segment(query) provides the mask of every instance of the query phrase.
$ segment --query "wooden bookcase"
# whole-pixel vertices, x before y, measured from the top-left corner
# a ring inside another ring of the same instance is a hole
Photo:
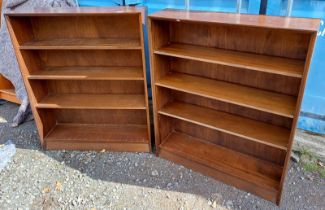
[[[39,9],[27,11],[16,11],[6,14],[6,19],[24,80],[29,96],[42,144],[47,149],[100,150],[104,149],[115,151],[150,151],[149,111],[148,106],[143,35],[144,8],[115,7],[113,8],[95,8]]]
[[[290,153],[314,45],[319,23],[319,19],[309,19],[274,17],[220,13],[173,10],[164,10],[149,16],[149,34],[150,46],[156,145],[159,156],[181,164],[239,188],[279,204],[290,157]]]

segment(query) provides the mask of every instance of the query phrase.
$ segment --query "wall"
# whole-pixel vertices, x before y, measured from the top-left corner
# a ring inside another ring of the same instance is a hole
[[[301,117],[299,118],[298,127],[302,129],[312,131],[312,132],[325,134],[325,62],[324,58],[325,54],[325,0],[294,0],[293,2],[291,16],[296,17],[300,17],[321,18],[321,26],[319,31],[310,71],[302,106]],[[279,15],[281,16],[286,15],[286,10],[288,1],[278,0],[273,0],[268,3],[267,14],[270,15]]]
[[[322,18],[321,28],[319,32],[308,81],[302,106],[301,115],[299,119],[298,126],[301,129],[308,130],[313,132],[325,134],[325,50],[325,0],[293,0],[293,4],[291,16],[300,17]],[[190,0],[188,5],[190,10],[203,10],[225,12],[236,12],[237,0]],[[142,4],[148,7],[149,14],[165,8],[186,9],[185,0],[137,0],[142,2]],[[268,0],[267,15],[286,15],[288,0]],[[242,0],[241,13],[258,14],[261,0]],[[79,0],[79,4],[82,6],[113,6],[120,0]],[[147,75],[149,79],[149,64],[147,61]],[[126,2],[135,2],[135,0],[126,0]],[[147,32],[145,32],[145,36],[147,36]]]

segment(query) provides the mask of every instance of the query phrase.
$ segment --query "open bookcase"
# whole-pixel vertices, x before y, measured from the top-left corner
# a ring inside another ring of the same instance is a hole
[[[143,33],[142,27],[145,8],[113,7],[115,8],[95,8],[39,9],[28,11],[16,11],[6,14],[6,19],[29,97],[43,146],[47,149],[101,150],[103,149],[115,151],[151,151],[150,141],[149,116],[145,70]]]
[[[273,202],[280,203],[282,190],[289,162],[292,143],[295,131],[319,22],[319,19],[308,19],[273,17],[220,13],[172,10],[164,10],[149,16],[149,33],[154,104],[155,136],[158,156],[179,163],[229,184],[262,197]]]

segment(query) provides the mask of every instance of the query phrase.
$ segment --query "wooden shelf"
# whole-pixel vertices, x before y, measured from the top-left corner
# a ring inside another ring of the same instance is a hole
[[[45,108],[66,109],[142,109],[146,110],[144,95],[132,95],[110,94],[56,94],[52,95],[49,95],[42,99],[36,106],[38,108]]]
[[[107,39],[109,38],[103,39],[98,38],[96,39],[85,39],[87,38],[81,39],[74,38],[72,39],[54,39],[42,40],[36,41],[36,40],[25,43],[20,46],[21,51],[22,50],[67,50],[78,49],[89,50],[93,49],[98,50],[103,49],[101,50],[118,49],[141,49],[140,41],[137,39]]]
[[[295,112],[296,98],[294,97],[271,92],[225,82],[194,76],[178,73],[172,73],[167,76],[156,82],[156,85],[159,86],[181,91],[226,102],[270,113],[286,117],[293,118],[294,112]]]
[[[108,124],[104,125],[94,124],[96,125],[86,124],[57,124],[49,134],[45,138],[47,142],[46,147],[49,149],[71,149],[78,148],[82,150],[97,150],[108,149],[116,151],[145,151],[143,150],[149,151],[148,143],[148,138],[147,127],[144,125],[110,125]]]
[[[0,93],[8,94],[9,95],[13,95],[14,97],[15,93],[15,90],[13,89],[0,89]]]
[[[162,110],[158,113],[168,116],[203,126],[236,136],[284,150],[287,150],[287,147],[290,135],[290,130],[281,127],[275,126],[238,116],[229,114],[224,112],[217,111],[210,109],[188,104],[178,102],[174,102],[162,108]]]
[[[301,78],[304,70],[304,61],[301,60],[284,58],[279,57],[240,52],[220,49],[197,46],[182,44],[170,44],[159,49],[155,51],[156,54],[188,59],[205,62],[218,64],[231,66],[245,69],[250,70],[254,70],[263,72],[276,74],[293,77]]]
[[[3,76],[0,73],[0,99],[6,100],[11,102],[14,103],[19,104],[21,103],[19,99],[17,98],[13,84]]]
[[[77,66],[79,67],[48,67],[42,71],[32,72],[28,77],[29,79],[34,80],[144,80],[143,71],[141,67],[137,68],[138,67],[90,67],[92,66],[87,67],[83,67]]]
[[[0,99],[3,99],[14,103],[19,104],[21,103],[19,99],[16,96],[15,90],[13,89],[0,89]]]
[[[94,140],[101,142],[117,142],[126,143],[130,142],[137,143],[144,143],[148,140],[148,136],[146,130],[146,126],[136,125],[103,125],[97,124],[93,125],[89,124],[57,124],[53,130],[45,138],[50,141],[62,141],[66,140],[73,141],[89,141],[89,136],[93,136]]]
[[[196,162],[219,171],[222,171],[227,174],[249,182],[261,187],[266,188],[272,191],[277,191],[279,186],[279,181],[281,177],[282,167],[266,161],[262,160],[240,153],[206,142],[200,139],[177,132],[172,132],[164,141],[160,146],[162,151],[166,151],[179,156]]]

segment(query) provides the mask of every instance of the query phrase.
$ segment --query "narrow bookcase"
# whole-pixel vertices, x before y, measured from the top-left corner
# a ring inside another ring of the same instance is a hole
[[[229,184],[262,197],[278,204],[280,203],[282,190],[288,166],[292,144],[316,36],[320,21],[316,19],[291,18],[176,10],[164,10],[149,16],[149,35],[151,62],[156,147],[158,156],[179,163]]]
[[[115,7],[113,8],[95,8],[39,9],[27,11],[16,11],[6,14],[6,18],[21,70],[31,103],[42,145],[47,149],[100,150],[104,149],[115,151],[151,151],[147,86],[145,71],[144,43],[142,30],[145,12],[145,8]]]

